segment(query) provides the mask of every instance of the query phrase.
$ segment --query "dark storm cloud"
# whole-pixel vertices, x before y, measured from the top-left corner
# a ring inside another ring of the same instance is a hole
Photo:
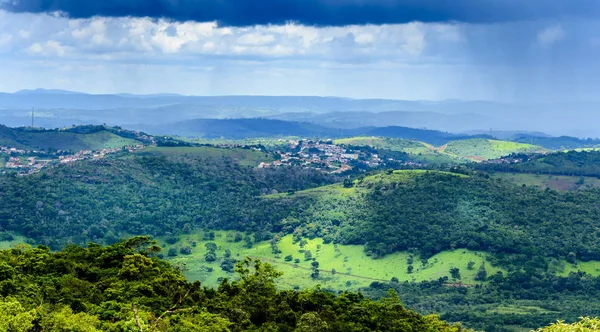
[[[291,21],[307,25],[326,26],[339,26],[355,24],[381,24],[404,23],[415,21],[430,22],[444,22],[491,23],[540,19],[558,19],[571,17],[590,18],[600,17],[600,1],[595,0],[429,0],[0,0],[0,8],[13,12],[29,12],[38,13],[59,11],[72,18],[88,18],[94,16],[122,17],[126,16],[139,17],[165,18],[177,21],[218,21],[221,25],[238,26],[245,26],[261,24],[279,24]]]

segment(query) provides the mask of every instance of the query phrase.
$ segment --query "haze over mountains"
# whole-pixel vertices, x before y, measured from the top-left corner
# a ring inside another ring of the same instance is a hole
[[[188,120],[211,119],[264,118],[314,124],[328,128],[349,129],[364,127],[376,127],[395,126],[432,129],[457,133],[480,133],[523,132],[537,132],[536,136],[545,134],[584,137],[600,137],[600,131],[595,124],[600,120],[600,102],[546,103],[500,103],[496,102],[447,100],[443,101],[416,101],[373,99],[354,99],[330,97],[270,96],[188,96],[173,94],[136,95],[128,94],[97,95],[69,91],[36,89],[19,91],[15,93],[0,93],[0,122],[10,126],[23,126],[31,124],[31,110],[35,107],[35,125],[49,128],[67,126],[75,124],[100,124],[121,125],[136,129],[144,129],[158,133],[185,135],[194,134],[189,129],[194,123],[181,124]],[[186,131],[178,132],[183,127]]]

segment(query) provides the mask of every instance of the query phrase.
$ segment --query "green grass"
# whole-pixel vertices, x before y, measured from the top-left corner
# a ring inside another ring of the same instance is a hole
[[[494,174],[494,177],[500,178],[514,183],[518,185],[522,185],[538,187],[544,189],[548,188],[558,190],[572,190],[596,188],[600,188],[600,179],[593,177],[567,176],[538,174],[522,173],[501,173],[499,172]]]
[[[543,148],[535,145],[506,141],[482,139],[471,139],[452,141],[440,147],[435,147],[429,144],[421,142],[395,138],[369,137],[354,137],[350,138],[340,139],[334,141],[335,144],[345,145],[366,146],[372,147],[376,149],[404,152],[416,157],[419,161],[432,163],[439,162],[451,162],[480,161],[499,158],[513,153],[522,152],[542,152],[547,151]]]
[[[26,242],[26,238],[22,236],[14,236],[14,240],[12,241],[0,241],[0,250],[4,250],[12,248],[16,246],[16,245],[25,244]]]
[[[600,261],[586,261],[588,262],[577,261],[576,264],[572,264],[563,262],[564,268],[557,274],[563,276],[568,276],[568,273],[581,271],[593,276],[600,276]]]
[[[428,145],[422,142],[414,141],[405,139],[395,138],[371,137],[353,137],[334,140],[334,144],[339,145],[368,146],[377,149],[381,149],[393,151],[400,151],[413,154],[424,153],[428,153],[432,152],[432,149],[428,147]]]
[[[318,285],[335,290],[356,289],[367,286],[374,281],[388,281],[395,276],[401,281],[409,281],[436,280],[441,277],[448,276],[450,268],[459,267],[463,284],[476,284],[474,277],[480,264],[486,261],[487,254],[463,249],[443,252],[434,256],[423,266],[418,256],[414,254],[414,272],[410,274],[407,272],[409,252],[394,253],[379,259],[374,259],[366,255],[362,246],[350,245],[337,245],[338,252],[334,244],[324,244],[322,239],[309,240],[304,249],[312,252],[313,256],[320,264],[320,278],[314,281],[310,276],[311,261],[305,260],[298,243],[293,244],[291,235],[283,237],[277,245],[283,253],[274,255],[268,242],[257,243],[251,248],[245,248],[243,242],[234,243],[225,241],[227,232],[217,231],[215,241],[204,241],[200,233],[186,236],[173,246],[177,248],[195,241],[197,245],[189,256],[181,255],[168,259],[174,264],[186,267],[185,275],[192,280],[200,280],[205,286],[217,286],[219,277],[236,277],[220,269],[220,261],[226,249],[230,249],[233,258],[240,259],[247,257],[257,258],[272,264],[285,274],[279,281],[279,286],[283,288],[306,288]],[[214,242],[219,248],[217,252],[217,262],[205,262],[204,257],[207,251],[203,244],[208,242]],[[283,260],[288,254],[300,259],[300,263],[296,264]],[[486,263],[488,274],[496,273],[499,269]],[[470,261],[476,262],[473,270],[468,270],[467,266]],[[171,246],[160,241],[164,248],[165,254]],[[214,269],[211,273],[207,271],[207,267]],[[332,274],[331,269],[335,269],[337,273]]]
[[[429,144],[422,142],[397,138],[371,137],[361,137],[354,137],[334,140],[334,144],[339,145],[366,146],[380,150],[395,151],[407,153],[417,162],[434,163],[454,163],[462,161],[455,156],[448,154]]]
[[[273,160],[272,156],[266,153],[249,149],[233,148],[223,148],[204,146],[198,147],[149,147],[135,152],[139,155],[163,155],[176,156],[199,157],[215,158],[228,157],[238,161],[241,165],[252,166],[257,166],[261,162],[269,162]]]
[[[475,161],[480,161],[492,159],[495,159],[515,153],[535,153],[547,151],[547,150],[541,147],[529,144],[506,141],[483,139],[477,138],[479,139],[468,139],[449,142],[446,146],[443,147],[443,151],[461,158],[466,158]]]
[[[93,132],[95,133],[84,134],[62,131],[31,132],[25,131],[19,132],[18,139],[14,139],[5,137],[0,137],[0,145],[29,149],[46,149],[51,148],[59,150],[98,150],[102,149],[123,147],[123,146],[140,144],[140,142],[132,139],[124,138],[108,131],[103,131]]]

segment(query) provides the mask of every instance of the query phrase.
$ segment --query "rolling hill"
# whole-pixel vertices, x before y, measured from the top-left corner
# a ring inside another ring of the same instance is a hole
[[[0,145],[10,147],[25,149],[43,149],[66,150],[97,150],[109,148],[115,148],[132,145],[142,144],[143,138],[137,137],[134,133],[102,126],[77,127],[58,130],[52,130],[25,128],[11,128],[0,125]]]
[[[543,153],[548,151],[544,148],[529,144],[505,141],[485,139],[467,139],[461,140],[452,141],[448,143],[439,150],[441,150],[446,153],[475,161],[480,161],[499,158],[505,156],[515,153]]]
[[[0,176],[0,234],[4,239],[24,235],[30,242],[45,244],[57,250],[69,243],[111,243],[132,235],[156,235],[166,250],[162,253],[190,277],[206,280],[208,285],[216,285],[224,275],[219,270],[231,270],[232,263],[246,255],[269,260],[282,267],[289,277],[281,282],[289,288],[327,285],[332,292],[356,288],[377,297],[390,288],[398,290],[406,303],[424,313],[439,312],[450,321],[463,321],[471,326],[486,330],[499,325],[498,321],[510,319],[517,328],[545,325],[554,320],[593,313],[600,308],[597,271],[600,265],[598,191],[557,192],[517,186],[491,178],[488,174],[461,169],[462,173],[425,170],[375,172],[350,180],[299,167],[264,169],[253,167],[257,161],[268,156],[261,151],[207,147],[155,147],[126,157],[82,162],[50,168],[30,176]],[[485,276],[476,278],[482,265],[486,271]]]
[[[335,144],[350,146],[366,146],[371,147],[380,151],[399,151],[414,155],[418,155],[427,160],[428,157],[431,163],[437,159],[437,162],[450,162],[479,161],[495,159],[515,153],[542,153],[548,151],[542,147],[526,144],[507,141],[493,140],[482,138],[459,139],[449,141],[443,145],[438,147],[422,142],[412,140],[381,137],[368,137],[362,136],[334,140]]]

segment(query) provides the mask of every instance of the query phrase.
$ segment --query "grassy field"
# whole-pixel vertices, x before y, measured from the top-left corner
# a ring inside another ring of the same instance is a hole
[[[503,157],[512,153],[523,152],[540,152],[547,151],[543,148],[535,145],[506,141],[482,139],[471,139],[452,141],[440,147],[436,147],[422,142],[393,138],[371,137],[354,137],[344,139],[334,140],[335,144],[345,145],[368,146],[378,149],[404,152],[416,156],[426,162],[444,161],[449,162],[481,161]]]
[[[475,161],[480,161],[499,158],[514,153],[533,153],[546,151],[546,149],[534,145],[514,142],[484,139],[468,139],[449,142],[443,149],[444,152],[460,157],[469,159]]]
[[[61,131],[33,132],[24,131],[19,133],[18,140],[7,137],[0,137],[0,145],[30,149],[46,149],[51,148],[59,150],[98,150],[108,148],[115,148],[130,145],[141,144],[138,141],[122,137],[107,131],[100,131],[88,134],[83,134]]]
[[[198,147],[150,147],[135,152],[139,155],[165,155],[178,156],[201,157],[215,158],[228,157],[238,161],[241,165],[256,166],[261,162],[269,162],[273,160],[272,156],[266,153],[249,149],[233,148],[223,148],[204,146]]]
[[[13,241],[0,241],[0,250],[4,250],[12,248],[17,245],[26,243],[26,238],[22,236],[15,236]]]
[[[241,259],[248,257],[257,258],[272,264],[284,274],[278,284],[283,288],[306,288],[318,285],[335,290],[356,289],[367,286],[374,281],[389,281],[393,276],[402,281],[436,280],[441,277],[450,276],[449,269],[455,267],[460,268],[461,280],[464,284],[476,284],[474,277],[480,265],[484,262],[489,275],[500,270],[486,263],[486,254],[462,249],[458,250],[443,252],[429,259],[424,265],[416,254],[413,258],[413,273],[407,273],[409,252],[396,253],[379,259],[373,259],[365,254],[362,246],[325,244],[319,239],[308,240],[304,248],[300,248],[299,243],[292,243],[292,235],[286,236],[279,241],[278,246],[282,253],[277,255],[273,254],[269,242],[256,243],[250,248],[244,247],[244,242],[228,242],[226,238],[227,232],[217,230],[214,241],[203,240],[203,234],[195,234],[184,237],[175,245],[168,245],[161,239],[160,243],[164,248],[164,254],[172,247],[178,248],[196,243],[191,255],[179,255],[174,258],[167,258],[174,264],[184,267],[186,276],[193,280],[200,280],[205,286],[216,286],[220,277],[235,277],[219,268],[226,249],[231,250],[232,258]],[[315,280],[310,277],[312,260],[305,260],[305,250],[310,250],[314,259],[319,262],[320,277]],[[210,241],[218,246],[216,262],[205,262],[204,255],[208,252],[204,245]],[[469,270],[467,266],[470,261],[475,262],[473,270]],[[292,261],[284,260],[287,255],[294,257]],[[299,259],[300,263],[294,263],[295,259]]]
[[[405,139],[395,138],[371,137],[353,137],[334,140],[334,144],[339,145],[368,146],[377,149],[381,149],[393,151],[400,151],[413,154],[426,153],[433,153],[434,151],[424,143]]]
[[[501,178],[519,185],[524,185],[538,187],[544,189],[548,188],[558,190],[572,190],[596,188],[600,188],[600,179],[593,177],[564,176],[558,175],[531,174],[529,173],[501,173],[499,172],[494,174],[494,177]]]
[[[429,163],[457,163],[465,160],[446,153],[431,145],[423,142],[397,138],[371,137],[352,137],[342,139],[334,140],[334,144],[340,145],[367,146],[380,150],[397,151],[409,154],[415,161]]]

